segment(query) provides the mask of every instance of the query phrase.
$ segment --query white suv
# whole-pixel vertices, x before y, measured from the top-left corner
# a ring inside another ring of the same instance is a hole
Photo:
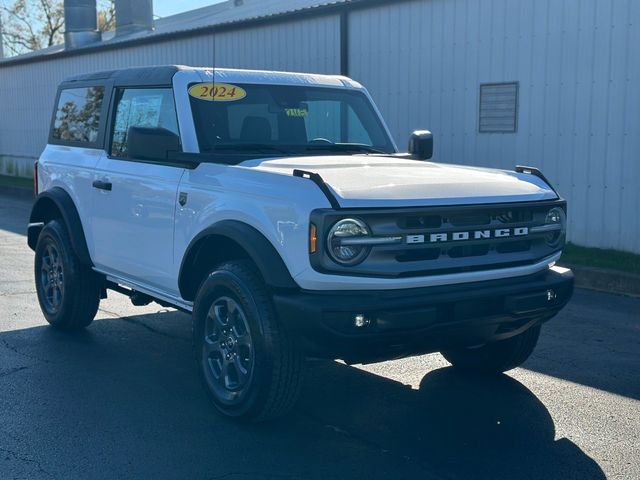
[[[104,72],[70,78],[59,87],[48,144],[36,165],[38,196],[31,215],[27,241],[35,253],[35,280],[41,308],[50,325],[69,330],[89,326],[108,289],[129,295],[136,306],[154,301],[193,313],[193,337],[198,367],[214,405],[225,415],[260,420],[283,414],[294,403],[305,356],[342,359],[349,363],[364,363],[439,351],[458,369],[498,373],[522,364],[534,349],[542,325],[567,303],[574,289],[572,272],[555,266],[565,242],[566,205],[537,169],[525,167],[502,171],[427,162],[434,146],[429,131],[413,132],[408,153],[400,154],[367,90],[353,80],[337,76],[165,66]]]

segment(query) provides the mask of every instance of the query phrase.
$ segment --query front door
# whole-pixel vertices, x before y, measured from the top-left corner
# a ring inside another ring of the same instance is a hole
[[[93,183],[94,190],[92,227],[94,243],[94,264],[100,270],[175,296],[178,290],[174,272],[173,245],[174,218],[178,196],[178,185],[185,170],[165,164],[166,157],[157,148],[158,133],[166,138],[179,135],[172,88],[122,88],[115,91],[115,112],[111,119],[113,128],[108,153],[98,163]]]

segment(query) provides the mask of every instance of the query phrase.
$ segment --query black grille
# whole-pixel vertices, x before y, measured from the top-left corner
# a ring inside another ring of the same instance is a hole
[[[439,215],[420,215],[416,216],[409,216],[398,218],[398,226],[402,229],[431,228],[439,228],[442,224],[442,217]]]
[[[465,246],[460,246],[452,247],[443,252],[441,250],[441,254],[446,253],[449,257],[454,258],[474,257],[479,256],[487,255],[490,251],[490,245],[469,245]]]
[[[565,206],[563,201],[540,202],[502,205],[398,209],[323,211],[311,220],[326,233],[337,220],[349,217],[359,218],[368,224],[374,236],[397,236],[402,238],[402,243],[374,246],[368,257],[359,265],[352,267],[341,267],[321,253],[312,257],[312,264],[317,270],[337,272],[352,275],[364,275],[405,277],[415,275],[435,275],[447,273],[476,271],[532,264],[550,256],[558,249],[547,246],[544,233],[535,233],[530,230],[543,225],[550,207]],[[516,235],[516,229],[529,229],[526,235]],[[509,236],[500,236],[495,233],[500,230],[509,230]],[[410,237],[415,240],[423,237],[423,241],[409,241]],[[432,241],[432,235],[436,236],[436,241]],[[489,238],[484,238],[489,231]]]

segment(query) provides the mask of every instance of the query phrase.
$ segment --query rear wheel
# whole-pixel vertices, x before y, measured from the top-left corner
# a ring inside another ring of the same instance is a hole
[[[301,382],[302,366],[302,356],[294,340],[277,318],[263,281],[251,262],[245,261],[234,261],[221,265],[209,275],[200,288],[194,304],[193,321],[193,337],[197,364],[204,385],[214,406],[226,416],[253,421],[262,421],[283,415],[295,404]]]
[[[541,326],[537,325],[516,336],[503,340],[491,343],[475,348],[462,348],[449,350],[441,352],[445,359],[451,363],[455,368],[463,371],[488,374],[505,372],[521,365],[527,360],[535,348],[541,331]]]
[[[39,236],[35,253],[35,281],[37,294],[41,309],[46,319],[52,326],[64,330],[75,330],[84,328],[92,322],[97,312],[100,299],[99,277],[92,269],[82,264],[72,249],[70,239],[65,227],[56,219],[46,224]]]

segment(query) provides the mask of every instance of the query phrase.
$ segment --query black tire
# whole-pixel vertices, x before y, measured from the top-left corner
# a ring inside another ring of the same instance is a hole
[[[100,300],[99,276],[90,268],[82,264],[73,250],[67,230],[59,221],[54,220],[47,223],[40,233],[36,247],[34,269],[36,290],[41,309],[46,319],[53,327],[63,330],[77,330],[87,327],[93,320],[97,312]]]
[[[537,325],[513,337],[474,348],[463,348],[445,351],[441,352],[445,359],[452,364],[455,368],[466,372],[488,374],[502,373],[522,365],[529,357],[535,348],[541,331],[541,326]]]
[[[264,282],[252,263],[248,261],[231,261],[221,265],[211,272],[201,285],[195,300],[193,315],[193,339],[198,370],[206,390],[214,406],[225,416],[248,421],[264,421],[284,415],[293,407],[297,399],[302,378],[303,358],[292,337],[278,320]]]

